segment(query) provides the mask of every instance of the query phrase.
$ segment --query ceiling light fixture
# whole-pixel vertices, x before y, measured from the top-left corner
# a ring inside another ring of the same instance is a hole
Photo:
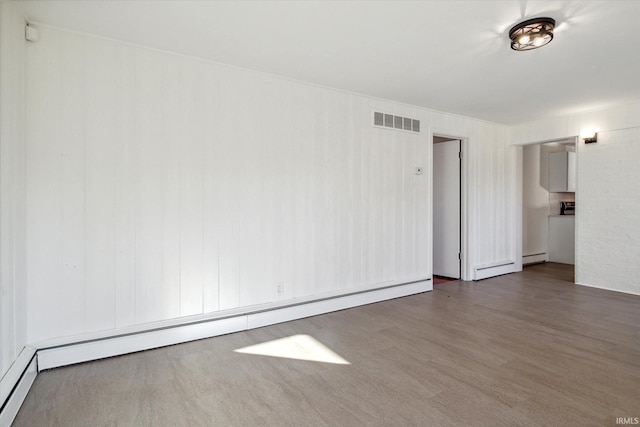
[[[547,17],[541,17],[527,20],[516,25],[509,30],[509,37],[511,41],[511,49],[519,51],[532,50],[543,46],[549,43],[553,38],[553,32],[555,25],[555,20]]]

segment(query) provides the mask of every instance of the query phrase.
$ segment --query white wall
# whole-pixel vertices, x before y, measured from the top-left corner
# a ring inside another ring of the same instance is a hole
[[[265,303],[368,288],[431,277],[430,173],[414,176],[413,167],[430,165],[432,131],[469,138],[468,167],[470,266],[513,258],[513,213],[509,199],[514,165],[509,160],[509,128],[337,91],[107,40],[41,27],[41,40],[27,47],[27,135],[28,313],[30,342],[99,331]],[[421,135],[371,127],[371,110],[383,111],[423,120]],[[275,291],[278,282],[284,283],[284,296]]]
[[[598,136],[598,143],[582,146],[580,150],[578,181],[580,190],[577,208],[582,212],[579,217],[577,259],[579,271],[578,282],[608,289],[616,290],[640,295],[640,221],[640,174],[638,170],[638,159],[640,159],[640,126],[635,128],[600,132]]]
[[[25,72],[25,60],[24,19],[16,6],[10,2],[0,2],[0,192],[0,356],[1,378],[26,344],[26,310],[25,243],[25,140],[24,134],[25,116],[24,76]]]
[[[525,144],[529,142],[556,139],[578,135],[583,128],[595,128],[598,132],[598,143],[585,145],[581,140],[577,147],[576,240],[576,281],[581,284],[635,294],[640,294],[637,278],[640,274],[640,236],[637,219],[640,215],[640,178],[637,163],[640,153],[640,102],[633,104],[593,112],[556,118],[522,125],[514,128],[514,143]]]

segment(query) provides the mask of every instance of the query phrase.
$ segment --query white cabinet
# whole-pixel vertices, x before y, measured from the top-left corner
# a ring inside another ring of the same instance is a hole
[[[548,239],[548,251],[549,261],[568,264],[574,264],[575,254],[575,217],[570,215],[549,216]]]
[[[576,172],[576,152],[568,152],[556,152],[550,153],[549,162],[549,192],[575,192]]]

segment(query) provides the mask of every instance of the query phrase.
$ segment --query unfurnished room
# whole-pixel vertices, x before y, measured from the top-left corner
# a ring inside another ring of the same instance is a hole
[[[640,0],[351,1],[79,0],[0,0],[0,426],[640,426],[640,37]]]

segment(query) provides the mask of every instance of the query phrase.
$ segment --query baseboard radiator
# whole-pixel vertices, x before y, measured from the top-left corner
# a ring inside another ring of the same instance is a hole
[[[378,302],[425,292],[433,289],[432,280],[428,278],[406,283],[398,284],[367,290],[343,294],[296,303],[289,302],[276,307],[194,322],[163,326],[125,334],[114,334],[110,336],[65,343],[60,345],[25,349],[0,382],[2,388],[0,416],[0,427],[10,427],[38,372],[48,369],[110,357],[242,331]]]
[[[474,280],[482,280],[488,278],[511,273],[515,272],[515,262],[512,260],[506,260],[506,261],[484,265],[474,267]]]
[[[535,254],[523,255],[522,259],[523,263],[523,265],[529,265],[534,264],[543,263],[548,261],[548,254],[546,253],[537,253]]]
[[[21,406],[38,373],[37,362],[37,353],[35,348],[31,347],[25,347],[4,375],[0,381],[0,427],[10,427]]]

